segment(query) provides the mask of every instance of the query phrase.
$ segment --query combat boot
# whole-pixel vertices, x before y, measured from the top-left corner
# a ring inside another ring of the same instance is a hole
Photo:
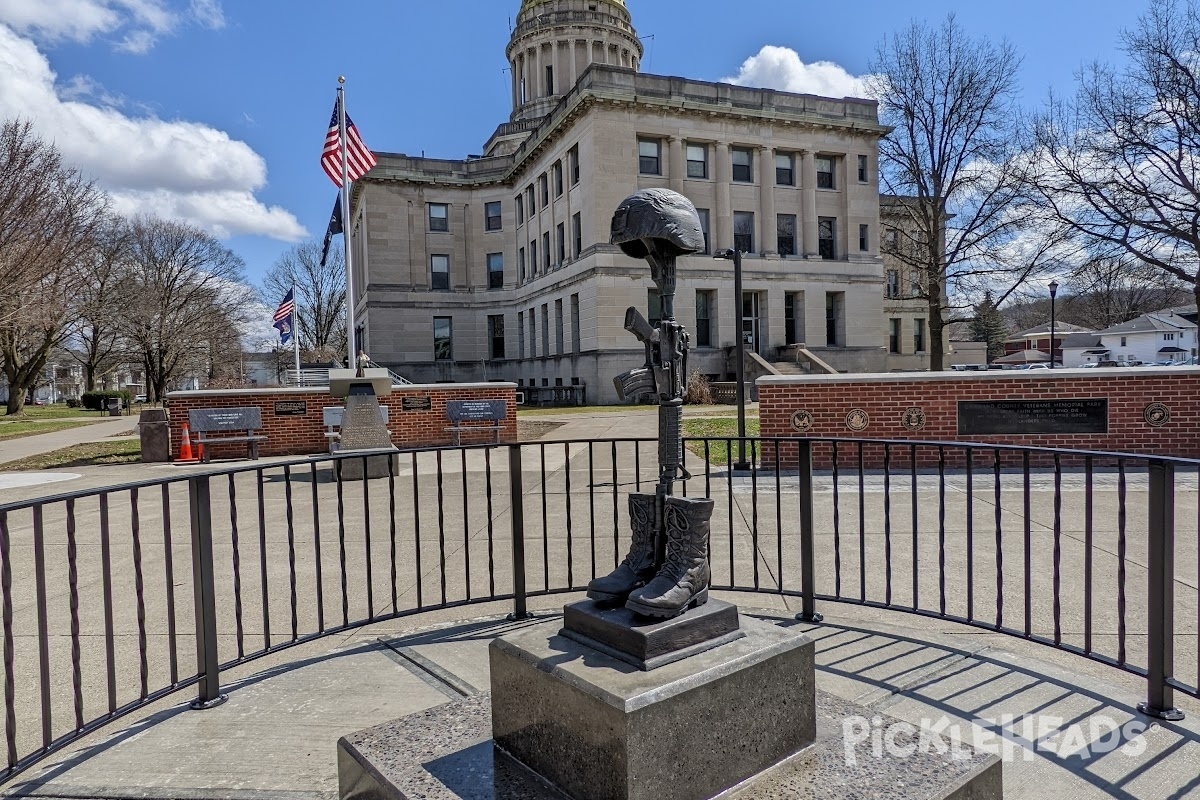
[[[668,497],[665,501],[666,556],[663,566],[649,583],[629,596],[625,607],[636,613],[653,618],[674,618],[690,608],[707,603],[710,578],[709,551],[710,522],[715,500],[708,498],[693,499]]]
[[[620,565],[608,575],[594,579],[588,584],[587,596],[594,601],[619,605],[625,602],[631,592],[645,585],[655,574],[655,505],[656,495],[631,493],[628,498],[629,511],[632,533],[632,540],[629,552]]]

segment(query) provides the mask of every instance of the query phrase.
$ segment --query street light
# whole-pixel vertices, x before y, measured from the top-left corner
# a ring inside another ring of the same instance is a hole
[[[1049,347],[1050,353],[1050,361],[1049,368],[1053,369],[1055,365],[1054,360],[1055,326],[1055,300],[1059,284],[1052,280],[1048,285],[1051,301],[1050,341]]]
[[[714,259],[732,260],[734,265],[735,325],[737,340],[735,351],[736,375],[736,393],[738,428],[738,459],[732,466],[732,470],[749,470],[750,466],[745,457],[745,397],[744,346],[741,314],[742,296],[742,252],[738,249],[726,249],[714,253]]]

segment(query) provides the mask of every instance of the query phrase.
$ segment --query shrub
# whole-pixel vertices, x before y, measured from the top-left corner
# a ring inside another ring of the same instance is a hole
[[[96,391],[84,392],[81,396],[81,401],[84,408],[89,410],[100,411],[105,410],[106,406],[106,401],[110,398],[117,398],[121,399],[123,406],[127,407],[131,404],[132,396],[130,392],[126,390],[120,390],[116,391]]]
[[[698,370],[693,370],[688,377],[685,395],[685,402],[689,404],[706,405],[712,405],[714,401],[712,390],[709,381],[705,375]]]

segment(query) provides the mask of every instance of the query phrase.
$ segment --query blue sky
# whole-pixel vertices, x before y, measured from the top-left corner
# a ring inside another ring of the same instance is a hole
[[[0,117],[23,116],[114,195],[119,209],[180,217],[214,232],[245,259],[254,282],[292,242],[323,235],[336,191],[317,163],[340,73],[347,75],[348,108],[368,145],[376,150],[457,158],[475,152],[510,111],[504,47],[520,0],[360,0],[354,3],[320,3],[309,0],[0,0]],[[1076,69],[1093,59],[1118,60],[1119,31],[1132,25],[1145,3],[1110,0],[1009,0],[1005,4],[926,0],[908,4],[873,0],[821,4],[788,0],[628,0],[635,26],[646,41],[643,71],[711,80],[737,76],[743,82],[834,92],[865,72],[878,41],[916,17],[936,22],[953,10],[969,33],[1010,40],[1025,59],[1021,79],[1025,102],[1038,103],[1051,87],[1069,93]]]

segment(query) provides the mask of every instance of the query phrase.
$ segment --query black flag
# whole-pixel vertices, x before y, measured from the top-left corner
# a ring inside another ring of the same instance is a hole
[[[336,234],[340,234],[344,233],[341,199],[340,191],[337,196],[331,218],[326,232],[324,238],[322,255],[320,265],[323,268],[326,264],[332,237]]]

